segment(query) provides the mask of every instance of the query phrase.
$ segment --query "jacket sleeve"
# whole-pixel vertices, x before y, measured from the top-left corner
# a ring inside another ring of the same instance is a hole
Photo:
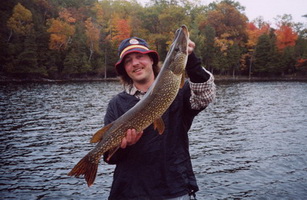
[[[191,90],[191,96],[190,98],[191,108],[195,110],[201,110],[207,107],[210,103],[214,101],[216,94],[216,87],[214,83],[214,78],[212,74],[204,68],[201,65],[201,59],[196,57],[193,51],[189,56],[187,62],[186,71],[189,77],[189,82]]]

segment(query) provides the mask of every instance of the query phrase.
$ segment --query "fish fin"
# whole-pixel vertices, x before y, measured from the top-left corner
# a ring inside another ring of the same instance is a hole
[[[180,88],[183,88],[185,81],[185,76],[186,75],[182,74],[180,86]]]
[[[107,160],[108,162],[111,158],[116,152],[120,147],[121,146],[117,146],[117,147],[110,149],[108,155]]]
[[[72,176],[79,177],[80,175],[84,175],[84,177],[87,183],[88,187],[90,187],[94,182],[97,174],[98,164],[98,163],[92,163],[89,155],[87,155],[79,161],[75,166],[68,174],[68,176]]]
[[[111,123],[107,125],[102,128],[95,133],[90,141],[92,143],[96,143],[101,141],[105,132],[114,124]]]
[[[164,132],[165,128],[165,126],[162,118],[159,118],[155,120],[153,124],[154,124],[154,128],[156,131],[157,129],[160,135]]]

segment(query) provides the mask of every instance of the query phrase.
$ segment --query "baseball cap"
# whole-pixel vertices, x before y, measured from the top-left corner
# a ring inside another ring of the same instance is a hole
[[[151,58],[152,57],[154,64],[154,65],[158,63],[159,59],[158,53],[156,51],[152,50],[150,50],[148,45],[146,41],[140,38],[136,37],[133,37],[123,40],[119,46],[118,51],[119,59],[117,63],[115,65],[117,72],[121,71],[118,69],[123,67],[123,62],[124,58],[127,54],[135,52],[145,54],[150,54]]]

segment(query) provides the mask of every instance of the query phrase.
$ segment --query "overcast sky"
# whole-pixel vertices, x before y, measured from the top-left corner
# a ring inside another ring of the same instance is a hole
[[[301,22],[305,24],[307,24],[307,18],[301,16],[307,14],[307,0],[236,0],[236,1],[240,2],[241,5],[245,7],[245,13],[246,15],[249,19],[251,21],[257,17],[262,16],[266,22],[274,23],[274,18],[276,18],[278,14],[279,15],[287,14],[291,14],[294,22]],[[208,5],[210,3],[215,1],[213,0],[200,0],[204,5]],[[137,1],[142,3],[147,2],[149,2],[149,0],[137,0]],[[194,0],[189,0],[192,1]]]

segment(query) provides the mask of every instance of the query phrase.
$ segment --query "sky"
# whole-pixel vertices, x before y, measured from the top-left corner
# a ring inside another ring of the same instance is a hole
[[[272,24],[275,22],[274,17],[275,19],[278,15],[291,14],[294,22],[300,22],[306,24],[307,24],[307,18],[301,16],[307,14],[307,0],[237,0],[235,1],[240,2],[241,6],[245,6],[245,13],[249,20],[250,21],[260,16],[262,16],[264,20],[264,21],[269,22]],[[213,0],[200,0],[204,5],[208,5],[210,3],[215,1]],[[144,4],[150,0],[136,0],[139,2],[143,4],[144,2]],[[194,0],[189,0],[192,1]]]

